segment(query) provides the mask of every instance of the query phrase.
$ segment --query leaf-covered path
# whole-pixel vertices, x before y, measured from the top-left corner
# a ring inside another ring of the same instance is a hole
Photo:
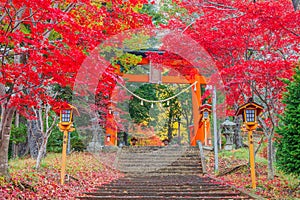
[[[108,200],[125,199],[143,199],[152,200],[157,199],[161,200],[166,199],[186,199],[184,200],[193,199],[255,199],[229,186],[216,181],[208,177],[204,177],[193,175],[171,175],[169,176],[165,176],[125,177],[114,181],[108,184],[103,185],[94,192],[85,193],[89,196],[82,197],[79,199],[104,199]]]
[[[241,191],[202,174],[200,164],[199,149],[191,147],[180,147],[179,146],[166,148],[158,147],[142,147],[124,148],[118,155],[118,159],[117,168],[127,174],[126,176],[115,180],[110,183],[98,187],[92,192],[86,192],[84,196],[78,198],[83,199],[104,199],[108,200],[123,199],[162,199],[248,199],[255,199]]]

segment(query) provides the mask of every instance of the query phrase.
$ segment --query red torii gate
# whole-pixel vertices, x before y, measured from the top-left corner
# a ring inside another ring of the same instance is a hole
[[[192,98],[193,120],[193,125],[190,129],[190,146],[196,146],[196,141],[199,140],[206,145],[211,145],[211,142],[210,124],[209,120],[206,121],[206,125],[204,125],[203,116],[203,114],[199,112],[202,105],[201,94],[201,85],[206,85],[206,81],[205,77],[200,75],[197,73],[192,79],[190,78],[188,79],[182,76],[161,76],[161,83],[167,83],[190,84],[196,84],[191,89]],[[120,71],[120,65],[116,73],[121,76],[129,82],[150,82],[150,75],[122,74]],[[116,145],[117,137],[117,130],[116,126],[107,126],[106,129],[105,141],[105,145],[112,146]],[[111,113],[107,113],[107,124],[115,124],[114,115]],[[143,57],[142,60],[138,65],[149,64],[149,59]]]

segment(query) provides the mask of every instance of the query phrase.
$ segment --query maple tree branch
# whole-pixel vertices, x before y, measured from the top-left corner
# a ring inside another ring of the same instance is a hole
[[[11,32],[12,32],[17,29],[18,29],[20,25],[22,22],[22,20],[20,19],[25,11],[26,7],[27,6],[24,6],[20,8],[16,13],[14,17],[17,19],[15,20],[11,20],[16,22],[15,23],[15,24],[12,28]]]
[[[209,8],[214,8],[215,9],[225,11],[232,10],[234,9],[231,9],[219,8],[212,6],[204,6],[202,7]]]
[[[63,12],[67,13],[71,11],[76,5],[76,3],[70,3],[67,7],[67,8],[63,10]]]
[[[300,1],[300,0],[292,0],[293,6],[295,11],[297,11]]]
[[[35,23],[34,19],[33,15],[34,17],[32,10],[32,8],[29,9],[29,10],[31,17],[30,16],[31,20],[31,21],[34,27],[36,27],[36,21]]]
[[[184,29],[181,33],[181,35],[191,26],[196,22],[196,20],[192,22],[184,28]]]
[[[0,102],[1,101],[8,98],[9,99],[12,95],[17,94],[17,93],[22,91],[23,90],[24,90],[24,88],[22,89],[17,90],[12,92],[7,96],[0,98]],[[39,84],[37,85],[30,86],[26,88],[25,89],[28,89],[33,88],[38,86],[39,87],[43,84]]]
[[[51,133],[52,130],[56,124],[57,118],[56,114],[49,128],[49,115],[50,117],[49,113],[51,109],[51,107],[47,101],[46,105],[46,109],[45,113],[46,119],[46,133],[47,137],[49,137]],[[58,90],[57,92],[55,92],[53,96],[52,97],[52,98],[56,98],[58,94]]]
[[[284,55],[283,51],[279,49],[275,50],[278,52],[279,52],[279,53],[283,59],[283,60],[287,60]]]
[[[2,21],[6,16],[6,12],[4,12],[2,16],[0,18],[0,24]]]
[[[227,169],[226,169],[221,173],[216,176],[219,177],[233,173],[239,170],[247,167],[249,165],[246,163],[242,163],[244,164],[241,164],[237,166]]]
[[[13,20],[13,16],[11,16],[9,12],[11,11],[7,8],[5,8],[5,12],[6,12],[8,17],[9,17],[10,20],[9,21],[8,27],[6,29],[6,35],[9,31],[9,29],[12,25]]]
[[[38,108],[37,116],[38,114],[37,118],[38,116],[40,123],[40,129],[42,134],[44,135],[44,123],[43,116],[42,107],[40,108]]]
[[[233,7],[222,4],[217,3],[209,1],[205,1],[205,3],[206,3],[216,6],[226,8],[221,10],[238,10],[238,9]],[[215,8],[217,7],[213,7]]]
[[[23,18],[21,22],[20,20],[20,23],[18,24],[20,24],[25,21],[27,21],[27,19],[29,19],[33,18],[33,16],[39,11],[37,10],[34,12],[33,13],[31,7],[30,9],[30,15],[26,17]]]
[[[55,115],[55,116],[52,123],[48,129],[47,132],[48,138],[50,135],[51,131],[51,129],[52,131],[55,126],[58,118],[59,117]]]
[[[282,27],[283,29],[287,31],[288,31],[294,35],[298,37],[300,37],[300,34],[297,33],[283,26]]]
[[[259,144],[254,153],[255,157],[256,155],[257,154],[259,150],[262,145],[264,137],[264,135],[262,135],[262,137],[260,139]]]
[[[76,5],[76,3],[70,3],[65,10],[62,11],[66,13],[67,13],[71,11]],[[50,33],[53,29],[48,29],[50,30],[46,30],[43,34],[44,38],[46,39],[48,38]],[[51,20],[50,24],[54,24],[54,25],[58,24],[57,20],[55,23],[54,20]],[[58,4],[57,3],[52,7],[57,8],[58,6]]]
[[[267,108],[267,112],[271,121],[272,127],[272,134],[275,126],[275,124],[274,119],[273,119],[270,106],[266,100],[262,98],[258,90],[257,89],[257,88],[251,86],[252,89],[260,100],[265,104]]]
[[[9,50],[7,50],[8,46],[8,43],[6,43],[3,50],[1,62],[1,66],[4,66],[5,60],[5,59],[6,55],[5,57],[6,52],[9,52]],[[3,67],[1,67],[2,73],[2,75],[5,79],[4,74],[3,69],[4,71]]]

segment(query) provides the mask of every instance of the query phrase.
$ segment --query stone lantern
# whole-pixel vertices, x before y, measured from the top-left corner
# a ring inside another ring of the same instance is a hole
[[[226,119],[221,125],[221,128],[222,132],[226,139],[226,143],[224,147],[225,150],[232,150],[233,148],[233,140],[234,128],[236,125],[236,123],[232,122],[227,118]]]

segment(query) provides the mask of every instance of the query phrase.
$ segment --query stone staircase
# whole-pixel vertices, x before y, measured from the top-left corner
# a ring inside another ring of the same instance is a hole
[[[164,175],[183,174],[181,175],[201,174],[202,172],[200,165],[200,160],[199,151],[196,150],[198,149],[193,147],[177,146],[168,146],[164,147],[126,147],[119,151],[117,157],[115,164],[115,168],[122,172],[126,174],[139,176],[141,175],[145,176],[154,175]]]
[[[86,193],[85,196],[77,197],[81,199],[101,199],[110,200],[129,199],[133,200],[137,199],[150,200],[181,199],[189,200],[196,199],[255,199],[238,190],[208,177],[202,176],[201,164],[200,160],[199,149],[194,147],[174,146],[168,146],[166,147],[125,147],[119,150],[115,166],[119,170],[125,173],[125,177],[121,178],[110,183],[100,186],[93,192]]]

